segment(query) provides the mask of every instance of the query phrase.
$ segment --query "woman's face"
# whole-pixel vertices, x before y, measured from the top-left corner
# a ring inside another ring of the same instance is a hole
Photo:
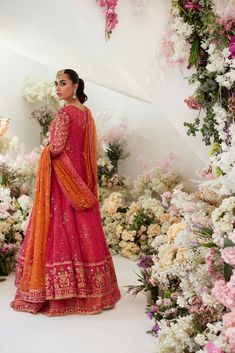
[[[55,87],[56,93],[60,101],[61,100],[68,100],[72,98],[74,94],[74,91],[77,89],[78,85],[79,84],[73,84],[73,83],[67,74],[61,73],[57,75],[55,83]]]

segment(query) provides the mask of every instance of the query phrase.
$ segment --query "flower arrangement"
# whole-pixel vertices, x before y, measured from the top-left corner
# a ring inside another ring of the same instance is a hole
[[[112,164],[114,168],[114,173],[118,173],[118,165],[119,161],[127,158],[130,154],[130,153],[126,151],[127,145],[127,136],[126,132],[127,126],[125,123],[120,123],[120,124],[108,130],[103,139],[105,145],[104,147],[106,156],[108,157]]]
[[[42,144],[43,140],[46,136],[49,131],[50,126],[52,121],[55,117],[56,112],[50,109],[46,109],[42,107],[38,108],[37,108],[31,113],[30,117],[34,119],[38,122],[42,129],[41,136],[41,142]]]
[[[110,39],[110,37],[114,28],[115,28],[118,23],[117,14],[115,11],[115,10],[117,6],[118,0],[95,0],[98,1],[99,6],[103,8],[103,12],[105,13],[106,24],[105,25],[105,37],[106,39]]]
[[[59,108],[61,103],[58,99],[55,93],[54,84],[45,80],[36,81],[29,77],[26,77],[25,81],[24,92],[24,97],[28,103],[40,103],[44,105],[45,106],[50,106],[50,107],[54,106],[55,110]]]
[[[171,224],[165,234],[160,233],[153,241],[151,245],[154,249],[152,255],[152,261],[145,278],[142,268],[140,275],[141,285],[138,289],[153,293],[146,310],[148,317],[155,321],[151,333],[156,336],[156,352],[164,352],[228,353],[235,351],[234,328],[234,318],[235,306],[233,289],[235,277],[235,236],[234,165],[234,117],[235,109],[234,88],[235,76],[234,71],[235,2],[229,2],[227,10],[218,2],[200,0],[188,1],[173,1],[169,28],[163,43],[164,55],[168,63],[187,63],[188,68],[192,69],[189,80],[189,84],[197,84],[196,92],[184,101],[191,109],[199,111],[194,123],[185,123],[189,134],[194,135],[200,130],[204,144],[212,144],[209,156],[210,166],[198,174],[204,179],[198,186],[197,191],[189,193],[184,191],[181,185],[164,192],[161,196],[164,212],[178,218],[178,222]]]
[[[141,291],[147,291],[152,295],[146,309],[146,314],[154,323],[152,328],[149,332],[155,336],[157,341],[157,352],[204,352],[204,347],[213,345],[219,349],[225,349],[227,342],[222,335],[222,316],[224,308],[220,300],[213,293],[214,281],[208,268],[208,263],[217,265],[213,272],[224,271],[220,260],[220,266],[217,260],[220,256],[213,253],[213,259],[210,247],[212,236],[211,232],[213,213],[217,210],[216,205],[206,200],[202,192],[186,193],[180,184],[171,192],[165,192],[162,196],[162,206],[168,214],[177,215],[177,222],[172,223],[167,229],[165,234],[160,233],[152,242],[153,253],[151,258],[151,262],[147,268],[147,273],[141,267],[140,278],[143,284],[137,288],[137,292]],[[135,286],[130,286],[129,291],[135,294]]]
[[[1,117],[0,122],[0,178],[0,276],[8,275],[14,268],[28,222],[30,212],[32,205],[32,190],[36,172],[36,164],[40,154],[33,150],[30,154],[26,154],[23,145],[19,145],[17,138],[6,137],[7,128],[9,124],[9,120]]]
[[[144,166],[144,170],[143,174],[141,174],[133,181],[132,192],[133,197],[138,197],[144,194],[160,199],[162,194],[167,191],[171,190],[179,183],[180,177],[178,173],[174,170],[172,166],[172,161],[176,158],[172,153],[164,159],[156,161],[153,166],[148,165],[145,159],[142,155],[137,158]]]
[[[203,141],[207,144],[214,142],[222,143],[222,139],[219,132],[222,131],[227,135],[227,126],[218,126],[216,115],[215,108],[219,106],[227,112],[230,98],[233,97],[235,76],[233,55],[234,51],[234,45],[235,23],[232,11],[227,12],[227,16],[218,11],[212,0],[189,1],[182,0],[178,1],[173,1],[169,28],[162,44],[162,51],[167,63],[187,63],[187,67],[193,69],[189,76],[189,83],[197,86],[196,90],[192,97],[185,100],[186,104],[192,109],[199,110],[199,114],[193,123],[183,123],[188,129],[188,135],[194,135],[200,130]],[[200,115],[203,110],[204,114]]]
[[[115,252],[119,252],[124,256],[134,260],[136,260],[142,256],[151,253],[153,250],[152,245],[154,238],[156,242],[161,242],[163,236],[158,238],[161,232],[163,235],[173,223],[179,222],[178,218],[167,213],[165,211],[160,201],[155,198],[144,196],[141,197],[136,201],[129,202],[129,206],[124,204],[124,199],[121,193],[113,192],[103,202],[101,210],[103,217],[103,223],[105,231],[107,235],[107,241],[111,248]]]
[[[38,81],[34,81],[30,78],[28,76],[25,80],[24,97],[29,104],[39,103],[40,107],[36,108],[31,114],[30,117],[38,122],[41,128],[41,144],[44,145],[48,142],[48,134],[50,125],[55,116],[57,110],[62,106],[62,102],[59,101],[55,93],[54,84],[44,80]]]
[[[32,206],[32,198],[26,195],[22,195],[17,198],[11,195],[11,191],[3,186],[0,186],[0,253],[0,275],[8,275],[14,268],[24,235],[28,222],[29,218],[29,214]]]

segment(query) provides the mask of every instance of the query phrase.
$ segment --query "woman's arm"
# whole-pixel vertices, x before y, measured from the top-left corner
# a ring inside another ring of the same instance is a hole
[[[58,111],[58,112],[51,126],[50,133],[50,150],[53,157],[57,156],[58,155],[63,151],[66,144],[67,139],[69,131],[69,116],[67,112],[63,110],[63,108]]]

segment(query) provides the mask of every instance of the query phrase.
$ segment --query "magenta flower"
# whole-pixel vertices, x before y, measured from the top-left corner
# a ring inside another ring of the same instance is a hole
[[[117,14],[115,13],[115,9],[117,5],[117,0],[99,0],[99,3],[100,7],[105,8],[104,11],[106,17],[106,21],[105,32],[108,38],[117,24],[118,23]]]
[[[195,110],[199,110],[203,108],[203,105],[198,102],[191,96],[186,99],[184,101],[190,109]]]
[[[231,54],[230,57],[231,59],[235,59],[235,37],[234,35],[231,39],[230,46],[229,45],[229,50]]]
[[[186,9],[195,10],[199,10],[201,9],[201,5],[200,5],[197,3],[192,2],[188,1],[190,2],[185,3],[185,7]]]
[[[107,5],[106,0],[100,0],[99,3],[100,6],[103,7]]]
[[[138,266],[139,267],[143,269],[146,269],[152,267],[154,263],[152,259],[152,256],[150,255],[146,255],[142,257],[141,258],[137,264]]]
[[[107,25],[106,29],[109,33],[110,32],[114,29],[118,22],[117,15],[114,11],[108,10],[107,15],[108,13],[107,18]]]

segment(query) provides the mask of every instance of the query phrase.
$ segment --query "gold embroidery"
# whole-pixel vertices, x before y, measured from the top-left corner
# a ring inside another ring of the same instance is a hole
[[[62,151],[65,147],[68,135],[69,129],[69,115],[65,112],[62,110],[60,110],[53,121],[50,132],[50,149],[53,156],[57,155],[62,152]]]

